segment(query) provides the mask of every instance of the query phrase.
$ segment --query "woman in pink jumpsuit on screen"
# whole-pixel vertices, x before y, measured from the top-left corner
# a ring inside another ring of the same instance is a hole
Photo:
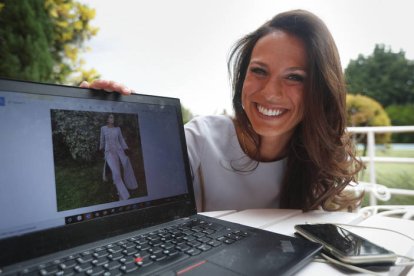
[[[100,138],[100,150],[104,149],[105,159],[104,171],[103,176],[105,182],[106,180],[105,169],[107,164],[111,170],[113,181],[117,189],[119,197],[119,200],[127,200],[130,196],[128,189],[135,189],[138,187],[131,163],[128,156],[125,153],[128,147],[122,135],[120,127],[114,126],[114,114],[109,114],[107,121],[107,125],[101,127]],[[123,170],[123,176],[122,178],[121,163]]]

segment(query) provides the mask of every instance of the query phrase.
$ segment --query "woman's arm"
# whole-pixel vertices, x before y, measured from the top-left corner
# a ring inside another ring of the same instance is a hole
[[[104,149],[105,145],[105,138],[104,131],[104,127],[101,127],[100,136],[100,141],[99,150],[100,150]]]
[[[120,128],[121,127],[117,127],[118,137],[119,142],[122,148],[125,150],[129,149],[122,134],[122,132]]]

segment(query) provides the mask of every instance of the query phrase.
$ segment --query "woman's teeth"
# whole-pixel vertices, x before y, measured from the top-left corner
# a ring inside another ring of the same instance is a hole
[[[268,116],[277,116],[283,113],[283,110],[281,109],[269,109],[265,108],[262,106],[258,105],[257,108],[258,106],[258,111],[262,114]]]

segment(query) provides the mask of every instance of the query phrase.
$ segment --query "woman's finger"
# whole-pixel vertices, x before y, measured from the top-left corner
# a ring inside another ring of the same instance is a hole
[[[79,86],[83,88],[89,88],[89,83],[86,81],[82,81]]]
[[[86,87],[96,89],[101,89],[110,92],[118,92],[122,94],[127,95],[131,94],[131,89],[119,83],[113,81],[105,80],[94,80],[94,81],[89,84],[89,83],[85,81],[80,84],[81,87]]]

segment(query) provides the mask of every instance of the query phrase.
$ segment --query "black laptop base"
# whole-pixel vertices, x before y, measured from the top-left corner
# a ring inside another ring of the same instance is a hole
[[[199,215],[195,215],[185,219],[181,219],[154,227],[101,241],[21,263],[17,266],[6,267],[1,275],[114,275],[133,274],[142,275],[291,275],[310,261],[321,249],[320,245],[300,239],[289,237],[266,231]]]

